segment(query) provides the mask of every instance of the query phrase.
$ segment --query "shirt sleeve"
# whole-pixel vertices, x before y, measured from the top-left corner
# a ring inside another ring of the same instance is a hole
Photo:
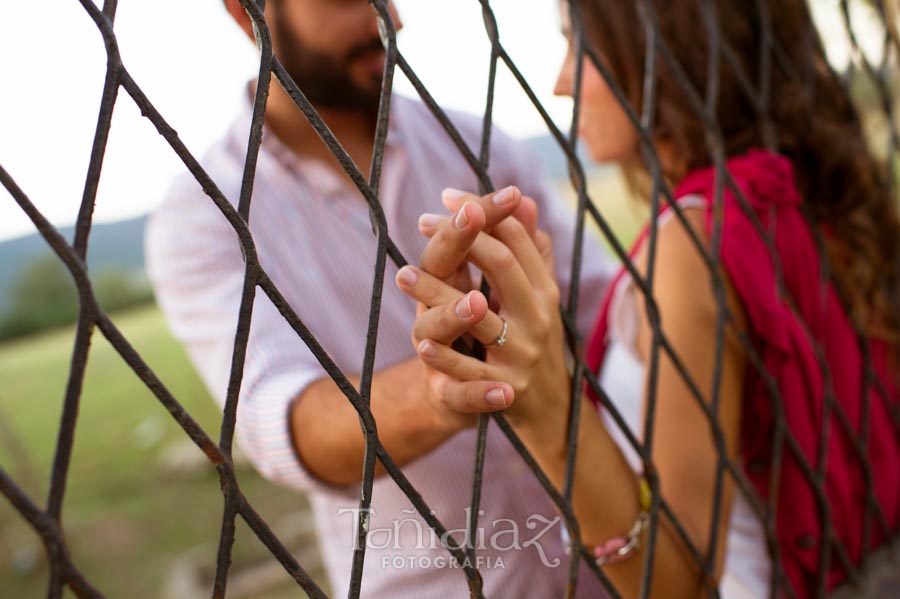
[[[555,268],[563,305],[567,305],[572,279],[572,259],[574,251],[576,218],[574,201],[570,200],[554,189],[542,174],[543,169],[536,155],[526,145],[514,142],[503,134],[497,131],[495,141],[505,155],[498,154],[497,158],[506,168],[498,185],[514,184],[520,188],[524,194],[534,198],[539,208],[539,226],[549,233],[553,244]],[[583,238],[583,246],[580,283],[576,317],[576,326],[585,339],[590,335],[604,296],[617,271],[617,263],[607,252],[587,226]]]
[[[202,190],[184,184],[174,186],[167,199],[148,221],[145,239],[147,270],[155,291],[157,303],[164,313],[172,333],[185,347],[194,365],[213,397],[221,406],[225,404],[244,278],[245,266],[237,235],[224,216]],[[292,402],[313,382],[327,376],[319,362],[261,289],[256,289],[243,377],[238,405],[236,435],[241,448],[260,473],[274,482],[303,490],[339,490],[312,476],[299,459],[292,441],[289,413]]]

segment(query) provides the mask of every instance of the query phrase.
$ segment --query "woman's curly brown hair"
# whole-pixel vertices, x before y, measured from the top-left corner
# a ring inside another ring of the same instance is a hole
[[[771,14],[772,35],[783,54],[772,62],[768,114],[778,151],[792,161],[807,210],[823,232],[832,270],[853,317],[870,335],[897,341],[900,326],[896,302],[899,287],[900,232],[896,205],[885,179],[885,171],[868,148],[860,117],[845,86],[830,66],[804,0],[763,0]],[[641,106],[644,74],[646,32],[638,0],[578,0],[589,45],[598,52],[635,108]],[[705,128],[670,68],[658,58],[658,99],[652,138],[668,142],[688,170],[711,165],[712,158]],[[699,93],[704,95],[708,77],[710,42],[699,0],[645,0],[655,4],[661,36]],[[738,74],[723,57],[720,61],[717,119],[728,156],[740,155],[752,148],[767,147],[765,122],[741,85]],[[756,2],[748,0],[711,0],[708,4],[716,8],[721,36],[746,75],[755,83],[761,70],[763,30]]]

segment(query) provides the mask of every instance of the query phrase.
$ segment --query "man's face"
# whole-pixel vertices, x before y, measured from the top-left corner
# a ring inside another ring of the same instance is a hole
[[[385,53],[379,37],[375,12],[366,0],[270,0],[271,16],[276,54],[288,72],[311,102],[319,108],[376,113],[378,104],[385,59]],[[396,11],[391,3],[390,9],[396,26],[401,27]]]

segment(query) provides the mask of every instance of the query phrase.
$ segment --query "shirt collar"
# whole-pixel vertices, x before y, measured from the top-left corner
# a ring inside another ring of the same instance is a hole
[[[328,167],[315,158],[299,156],[284,144],[264,123],[261,146],[267,153],[292,172],[302,172],[302,169],[312,169],[316,171],[325,192],[334,193],[343,185],[342,179]],[[403,144],[402,123],[401,125],[403,110],[398,106],[404,99],[395,93],[391,99],[390,113],[388,121],[388,132],[385,144],[385,154],[391,153]],[[240,116],[238,120],[240,126],[233,130],[233,141],[245,148],[249,137],[255,96],[253,92],[252,82],[248,82],[245,88]],[[368,165],[364,165],[360,168],[364,176],[368,176]]]

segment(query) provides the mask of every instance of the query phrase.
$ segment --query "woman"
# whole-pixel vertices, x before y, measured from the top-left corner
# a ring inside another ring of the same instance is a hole
[[[658,215],[653,284],[654,309],[647,310],[639,284],[623,271],[602,307],[587,354],[589,366],[635,436],[642,437],[646,413],[653,407],[652,464],[661,494],[702,559],[711,558],[706,570],[666,517],[660,517],[652,581],[653,596],[694,597],[717,585],[723,597],[765,597],[773,584],[801,598],[816,596],[821,579],[829,590],[847,578],[847,567],[886,539],[885,529],[896,530],[900,500],[900,441],[889,410],[897,408],[897,290],[898,222],[894,204],[867,149],[858,116],[818,44],[807,46],[812,24],[804,1],[767,0],[775,38],[787,63],[810,66],[806,82],[785,66],[772,68],[770,130],[741,86],[735,70],[723,60],[718,75],[717,119],[730,173],[739,192],[724,190],[720,236],[715,234],[716,177],[705,128],[670,67],[658,60],[658,97],[651,140],[685,221],[680,224],[669,207]],[[422,303],[413,334],[437,399],[463,412],[505,411],[509,420],[547,474],[560,488],[564,479],[570,381],[547,236],[534,229],[533,208],[512,188],[481,199],[449,189],[444,202],[458,211],[452,218],[424,217],[419,225],[430,237],[428,264],[442,256],[444,273],[406,267],[397,275],[400,288]],[[582,401],[573,501],[583,538],[623,597],[639,594],[649,504],[643,472],[650,473],[608,411]],[[646,38],[636,4],[619,0],[580,1],[587,41],[633,106],[642,106]],[[595,161],[620,163],[635,180],[647,175],[638,135],[594,64],[584,59],[579,132]],[[661,36],[701,95],[707,78],[709,42],[697,29],[704,20],[696,0],[655,1]],[[760,73],[760,21],[752,1],[713,1],[730,54],[745,73]],[[760,497],[776,507],[770,546],[754,502],[726,474],[720,509],[716,510],[717,467],[722,452],[735,463]],[[484,272],[491,286],[495,311],[478,291],[463,293],[441,281],[465,256]],[[485,363],[454,352],[450,343],[468,332],[488,347]],[[719,238],[721,299],[710,279],[711,270],[689,230],[695,232],[706,253]],[[655,334],[646,314],[659,313],[662,335],[672,352],[660,351],[657,377],[650,376]],[[570,46],[555,92],[571,96],[576,57]],[[643,280],[650,263],[646,233],[633,248],[632,260]],[[507,218],[492,199],[515,195],[522,222]],[[822,465],[825,516],[808,476]],[[869,471],[854,451],[852,436],[867,436]],[[821,236],[834,284],[823,279],[817,244]],[[720,347],[716,341],[721,304],[728,313]],[[823,522],[831,522],[832,550],[820,534]],[[762,151],[775,131],[780,154]],[[785,450],[780,418],[793,435]],[[715,414],[720,428],[713,435],[706,410]],[[873,372],[865,373],[864,352],[870,354]],[[871,498],[864,482],[876,471]],[[821,554],[826,554],[828,571],[818,572]],[[760,230],[775,235],[771,247]],[[864,332],[858,340],[851,322]]]

